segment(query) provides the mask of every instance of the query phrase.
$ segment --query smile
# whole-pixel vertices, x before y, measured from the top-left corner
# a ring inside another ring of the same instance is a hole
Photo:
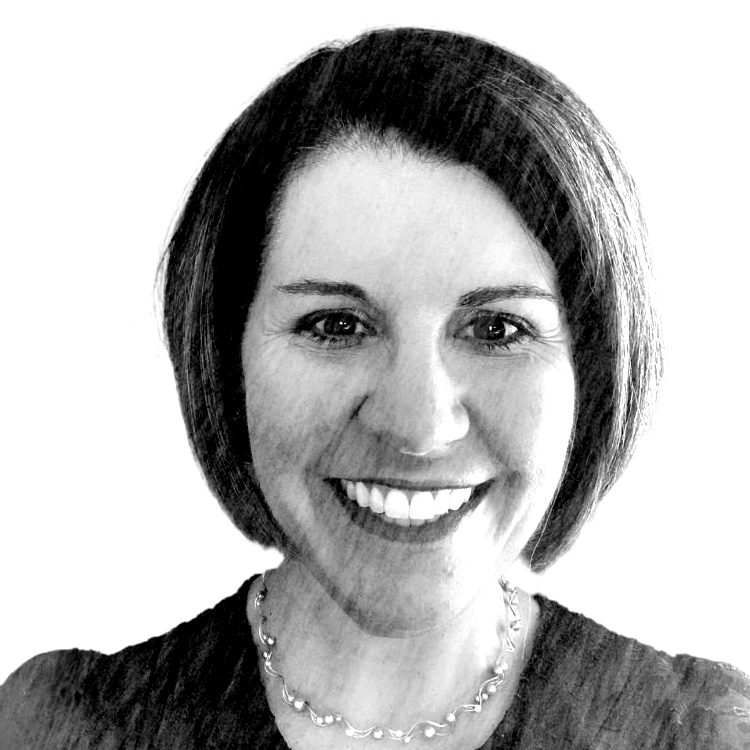
[[[389,486],[384,484],[368,483],[360,481],[340,480],[341,488],[350,500],[356,502],[358,506],[380,516],[386,522],[401,526],[419,526],[435,522],[443,516],[463,507],[472,497],[475,487],[468,487],[427,490],[414,490]]]

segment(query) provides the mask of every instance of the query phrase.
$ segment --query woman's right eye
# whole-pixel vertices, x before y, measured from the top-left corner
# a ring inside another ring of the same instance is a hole
[[[295,328],[295,332],[311,340],[318,345],[331,348],[346,348],[360,344],[365,337],[372,336],[375,332],[374,328],[359,315],[350,311],[328,311],[304,317]]]

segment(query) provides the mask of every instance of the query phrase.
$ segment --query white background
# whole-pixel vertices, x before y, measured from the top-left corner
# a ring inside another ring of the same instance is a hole
[[[370,26],[404,24],[448,27],[488,37],[550,68],[588,102],[617,139],[642,191],[658,271],[670,362],[656,423],[629,470],[574,550],[543,578],[526,583],[617,630],[672,652],[689,652],[750,668],[748,625],[750,495],[747,484],[750,408],[748,393],[748,68],[742,18],[730,3],[619,4],[560,2],[446,2],[446,8],[380,0],[376,3],[242,3],[16,3],[0,17],[0,318],[2,349],[0,376],[0,679],[37,651],[76,646],[111,651],[165,631],[235,591],[242,581],[271,562],[235,530],[209,494],[191,457],[156,316],[155,272],[170,224],[201,161],[233,117],[283,68],[323,41],[352,36]]]

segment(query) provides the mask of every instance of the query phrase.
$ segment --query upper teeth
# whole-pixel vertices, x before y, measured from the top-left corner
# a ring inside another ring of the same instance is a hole
[[[399,489],[379,484],[366,485],[362,482],[354,482],[342,479],[342,486],[349,498],[356,501],[360,507],[369,508],[372,512],[383,515],[386,520],[393,521],[401,525],[417,525],[434,520],[451,510],[457,510],[470,498],[473,488],[469,487],[431,491]]]

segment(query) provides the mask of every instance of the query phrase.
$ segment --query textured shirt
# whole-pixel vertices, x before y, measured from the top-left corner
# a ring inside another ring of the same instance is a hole
[[[245,612],[249,580],[235,595],[161,636],[110,655],[77,649],[51,652],[34,657],[13,673],[0,689],[0,750],[218,750],[243,748],[286,749],[266,700],[257,653]],[[628,748],[750,749],[750,678],[731,666],[683,655],[674,658],[629,638],[621,636],[537,594],[541,614],[533,650],[507,713],[482,750],[574,749],[618,750]],[[319,731],[341,731],[335,727]]]

